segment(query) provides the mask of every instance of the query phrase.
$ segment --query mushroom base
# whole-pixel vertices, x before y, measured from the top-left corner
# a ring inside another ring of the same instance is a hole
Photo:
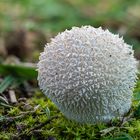
[[[81,108],[81,112],[77,113],[76,114],[74,110],[70,112],[70,110],[66,109],[64,111],[64,106],[63,108],[59,108],[64,115],[69,119],[77,122],[81,123],[85,124],[83,123],[96,124],[102,122],[107,123],[111,121],[111,120],[116,118],[120,118],[127,114],[129,111],[131,107],[131,103],[129,102],[130,103],[125,103],[121,108],[114,110],[116,111],[107,110],[111,112],[108,114],[105,112],[101,114],[103,115],[100,115],[98,114],[102,112],[96,111],[97,112],[93,114],[85,112],[82,112],[82,110],[85,110]]]

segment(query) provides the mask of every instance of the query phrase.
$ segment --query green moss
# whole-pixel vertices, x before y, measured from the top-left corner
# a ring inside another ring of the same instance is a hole
[[[17,107],[12,107],[14,108],[10,108],[10,110],[8,112],[9,115],[14,116],[19,114],[20,112],[19,108]]]
[[[10,133],[2,132],[1,131],[0,138],[0,139],[5,140],[9,140],[10,135],[8,134]]]
[[[2,115],[0,118],[0,139],[9,139],[14,138],[19,139],[26,138],[30,139],[35,140],[39,138],[45,139],[50,138],[56,138],[62,140],[88,140],[92,139],[90,140],[96,139],[94,140],[102,139],[100,140],[119,139],[123,138],[128,140],[131,138],[138,140],[139,140],[140,134],[140,117],[138,116],[133,117],[130,121],[125,123],[125,125],[121,126],[119,125],[120,121],[115,119],[109,124],[100,123],[95,125],[85,124],[80,124],[73,121],[69,120],[59,111],[55,105],[40,92],[36,90],[34,97],[27,99],[26,103],[30,105],[32,108],[28,111],[24,111],[24,110],[21,103],[16,104],[13,108],[8,109],[8,107],[6,110],[7,114],[2,113]],[[33,131],[30,130],[39,124],[43,123],[48,120],[51,116],[56,116],[54,115],[58,115],[59,117],[50,121],[50,122],[43,126],[38,128]],[[140,113],[138,109],[139,103],[139,99],[138,101],[134,100],[133,103],[132,111],[138,111],[137,115]],[[139,90],[140,82],[138,82],[137,86],[134,92],[138,92]],[[4,119],[8,117],[14,117],[10,121],[4,120]],[[22,116],[20,117],[15,119],[15,117],[19,117],[17,116]],[[103,132],[105,131],[109,131],[107,133]]]

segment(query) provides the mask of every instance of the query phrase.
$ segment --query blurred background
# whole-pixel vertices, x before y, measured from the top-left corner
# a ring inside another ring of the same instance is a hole
[[[39,54],[43,49],[45,44],[50,41],[50,38],[54,36],[59,32],[69,29],[73,26],[90,25],[97,27],[101,26],[105,29],[109,29],[111,32],[118,33],[122,36],[124,36],[125,41],[131,45],[132,45],[135,50],[135,57],[140,60],[140,0],[0,0],[0,62],[6,61],[9,56],[11,61],[15,61],[15,58],[21,60],[19,61],[37,62]]]
[[[108,29],[114,33],[124,37],[125,42],[133,46],[135,53],[135,57],[140,60],[140,0],[0,0],[0,139],[41,139],[56,140],[55,137],[65,137],[62,139],[77,139],[81,138],[94,139],[103,139],[100,135],[102,130],[108,133],[106,137],[115,140],[113,137],[123,132],[125,137],[116,138],[116,140],[125,139],[132,139],[131,135],[138,140],[140,136],[140,121],[138,120],[140,115],[140,81],[138,81],[137,87],[134,92],[134,99],[138,104],[134,102],[134,106],[138,106],[134,113],[135,119],[128,116],[128,122],[130,118],[135,122],[130,122],[123,130],[123,125],[127,119],[123,118],[122,123],[113,121],[109,128],[105,125],[83,127],[75,125],[72,123],[65,120],[54,104],[45,97],[39,89],[37,82],[37,76],[36,65],[40,52],[43,51],[45,44],[50,41],[50,39],[59,33],[74,26],[90,25],[96,27],[102,26],[103,29]],[[49,117],[57,114],[61,116],[55,121],[50,123],[48,120]],[[46,117],[49,124],[44,127],[43,122],[45,125]],[[117,129],[112,129],[112,126]],[[119,130],[119,126],[121,126]]]

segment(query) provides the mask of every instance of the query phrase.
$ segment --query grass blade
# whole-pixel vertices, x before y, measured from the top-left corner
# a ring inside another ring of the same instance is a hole
[[[0,93],[2,93],[13,83],[16,79],[12,76],[10,75],[6,77],[5,78],[0,84]]]

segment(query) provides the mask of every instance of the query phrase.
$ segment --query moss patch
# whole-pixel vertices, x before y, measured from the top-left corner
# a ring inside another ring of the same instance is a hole
[[[8,108],[4,110],[6,111],[2,111],[0,119],[0,133],[1,131],[0,139],[30,139],[34,140],[39,139],[49,139],[56,140],[54,139],[67,140],[72,140],[72,139],[76,140],[103,139],[101,140],[118,139],[134,139],[138,140],[140,136],[140,122],[139,117],[138,115],[134,116],[129,120],[124,123],[124,125],[121,124],[123,123],[119,120],[114,120],[108,124],[100,123],[96,125],[84,124],[80,124],[73,121],[71,121],[64,117],[54,104],[41,93],[37,91],[34,96],[35,97],[30,98],[25,101],[21,101],[16,104],[11,108]],[[134,111],[138,113],[139,101],[134,100],[132,109],[132,113]],[[139,88],[139,83],[138,81],[138,85],[135,91],[136,93]],[[29,108],[26,106],[30,106]]]

